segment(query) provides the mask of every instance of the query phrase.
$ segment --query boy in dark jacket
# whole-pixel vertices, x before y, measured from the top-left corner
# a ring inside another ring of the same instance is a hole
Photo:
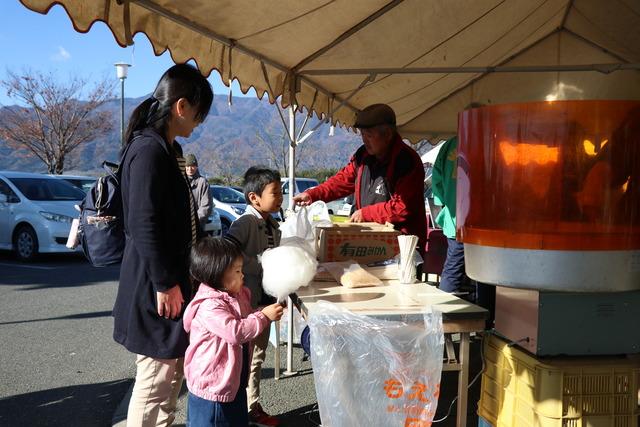
[[[273,299],[264,293],[262,286],[262,266],[257,258],[267,249],[279,246],[281,234],[278,224],[270,214],[279,212],[283,199],[280,180],[280,175],[277,171],[258,167],[250,167],[244,175],[244,192],[248,205],[244,214],[234,221],[231,225],[226,238],[238,244],[244,255],[243,271],[245,284],[251,291],[251,303],[253,308],[274,303]],[[278,420],[264,412],[259,402],[259,386],[261,375],[261,366],[265,359],[270,329],[266,328],[253,342],[254,347],[247,390],[250,423],[266,426],[279,426]]]

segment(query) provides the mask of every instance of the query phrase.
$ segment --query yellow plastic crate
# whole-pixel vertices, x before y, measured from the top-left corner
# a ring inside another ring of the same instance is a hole
[[[638,405],[638,391],[640,387],[640,362],[621,358],[586,358],[580,357],[539,359],[514,346],[510,348],[504,340],[492,335],[485,340],[483,349],[486,368],[483,374],[478,414],[496,427],[638,427],[638,419],[640,412]]]

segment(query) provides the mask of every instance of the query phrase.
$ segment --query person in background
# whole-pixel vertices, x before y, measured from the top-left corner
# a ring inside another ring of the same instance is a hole
[[[432,188],[434,203],[443,207],[434,221],[442,228],[447,240],[447,253],[439,286],[441,290],[451,293],[462,293],[465,284],[471,285],[471,281],[467,276],[465,270],[464,247],[463,243],[456,240],[456,208],[457,186],[458,140],[457,136],[446,141],[442,146],[434,163],[432,173]],[[487,325],[492,326],[495,303],[495,286],[479,283],[475,283],[475,302],[490,311],[490,318]]]
[[[145,426],[169,426],[173,423],[178,394],[183,380],[183,358],[189,341],[181,323],[184,304],[191,296],[191,283],[188,272],[189,250],[198,237],[197,216],[183,164],[182,150],[175,137],[188,138],[194,129],[207,117],[213,98],[211,86],[197,69],[187,64],[179,64],[168,69],[161,78],[152,95],[138,106],[131,115],[125,139],[127,145],[125,155],[121,160],[122,174],[121,186],[124,224],[126,239],[116,300],[113,310],[114,322],[114,340],[136,355],[136,376],[128,408],[127,423],[128,427]]]
[[[298,205],[307,205],[317,200],[328,202],[354,193],[355,209],[350,218],[351,222],[364,222],[391,223],[404,234],[415,235],[419,238],[419,249],[422,254],[426,244],[427,226],[423,192],[424,170],[419,156],[416,151],[404,143],[396,128],[396,116],[392,108],[385,104],[373,104],[358,112],[354,126],[360,130],[363,144],[355,153],[348,164],[335,175],[320,185],[297,195],[293,199]]]
[[[184,329],[189,335],[189,346],[186,351],[184,369],[189,391],[188,402],[187,425],[192,427],[227,426],[239,427],[248,426],[249,421],[245,388],[248,382],[250,361],[252,356],[251,341],[268,329],[271,321],[279,320],[283,313],[283,306],[276,303],[254,311],[250,305],[251,292],[243,283],[243,256],[239,246],[222,238],[205,237],[195,244],[191,251],[190,274],[196,283],[200,283],[193,300],[188,306],[184,315]]]
[[[196,156],[193,154],[187,154],[185,157],[185,167],[187,176],[189,180],[191,190],[197,209],[197,213],[200,225],[203,230],[207,220],[212,211],[213,205],[212,197],[210,191],[210,187],[208,181],[200,175],[198,168],[198,162]]]
[[[274,299],[264,293],[262,286],[262,278],[263,270],[258,258],[266,249],[279,246],[281,235],[278,222],[270,215],[279,212],[283,201],[280,175],[277,171],[259,167],[251,167],[245,172],[243,185],[245,197],[248,203],[245,213],[235,220],[230,227],[226,238],[236,243],[244,255],[243,271],[246,285],[251,291],[251,306],[255,308],[265,306],[273,303]],[[254,424],[266,426],[276,426],[280,424],[277,418],[270,415],[264,411],[259,401],[260,393],[261,367],[265,359],[269,338],[270,328],[266,328],[253,342],[253,354],[247,390],[249,413],[249,420]]]

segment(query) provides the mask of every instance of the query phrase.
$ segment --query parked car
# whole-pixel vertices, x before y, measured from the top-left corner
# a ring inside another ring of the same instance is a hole
[[[319,185],[319,183],[316,179],[308,178],[295,178],[295,184],[294,195],[305,191],[309,189]],[[289,199],[289,178],[284,176],[281,180],[283,197],[283,202],[281,208],[284,212],[288,209]]]
[[[70,183],[80,189],[85,193],[88,193],[95,183],[97,179],[96,177],[86,176],[70,175],[61,175],[50,175],[62,179]]]
[[[204,230],[208,235],[216,237],[221,235],[222,229],[221,219],[219,213],[216,209],[212,209],[212,212],[209,216],[205,225],[204,226]]]
[[[55,177],[40,174],[5,171],[0,171],[0,248],[14,250],[19,259],[25,261],[32,261],[39,253],[74,252],[66,248],[66,244],[72,220],[78,216],[78,211],[73,207],[85,198],[85,193],[68,182]]]
[[[354,205],[353,196],[349,196],[342,198],[326,203],[330,215],[344,216],[348,217],[351,216],[353,204]]]
[[[221,234],[225,236],[232,222],[246,211],[246,202],[244,194],[229,187],[217,185],[211,185],[210,188],[212,197],[215,204],[215,209],[218,213],[220,217],[221,227]]]

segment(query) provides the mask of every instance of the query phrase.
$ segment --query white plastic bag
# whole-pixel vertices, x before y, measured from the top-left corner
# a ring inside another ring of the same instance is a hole
[[[281,245],[286,245],[290,242],[295,242],[296,245],[300,246],[300,241],[306,242],[306,247],[315,258],[317,254],[315,228],[320,225],[331,225],[330,217],[325,203],[321,201],[316,201],[310,205],[302,207],[288,216],[280,226],[281,234]]]
[[[320,416],[323,427],[373,426],[392,427],[431,425],[439,397],[444,339],[441,313],[437,311],[428,311],[422,314],[401,316],[402,322],[357,315],[321,300],[313,308],[309,315],[311,357]]]

